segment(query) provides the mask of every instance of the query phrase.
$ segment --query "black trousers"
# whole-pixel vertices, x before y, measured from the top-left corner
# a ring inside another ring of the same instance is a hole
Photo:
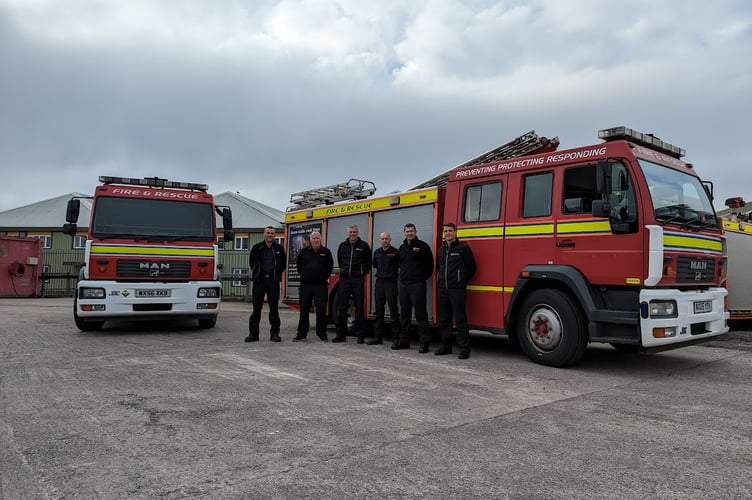
[[[421,345],[429,345],[431,338],[428,322],[426,294],[427,294],[426,281],[421,282],[405,283],[400,283],[399,288],[399,298],[401,318],[400,343],[409,343],[409,331],[413,310],[418,327],[419,339]]]
[[[360,338],[365,334],[364,297],[365,293],[363,277],[340,277],[339,282],[337,300],[338,305],[337,328],[337,336],[345,337],[347,333],[347,314],[351,297],[355,307],[355,332]]]
[[[322,336],[326,335],[327,321],[326,311],[327,305],[327,284],[311,283],[302,283],[299,290],[300,308],[300,315],[297,330],[298,335],[306,336],[310,328],[309,317],[311,306],[315,304],[316,322],[316,331],[317,335]]]
[[[461,352],[470,353],[470,342],[466,312],[466,289],[454,289],[438,288],[438,309],[440,328],[442,340],[441,341],[443,347],[451,348],[452,342],[452,327],[453,321],[456,326],[457,344]]]
[[[374,334],[376,338],[383,339],[385,323],[385,305],[388,304],[390,313],[390,324],[392,332],[392,338],[397,342],[400,329],[400,325],[398,307],[398,288],[396,279],[389,279],[377,278],[374,286],[375,316]]]
[[[278,308],[278,304],[280,296],[280,283],[271,278],[260,278],[253,282],[252,293],[252,298],[253,310],[249,320],[249,332],[251,336],[258,337],[260,329],[260,321],[264,300],[266,296],[269,308],[269,319],[271,336],[279,336],[281,323]]]

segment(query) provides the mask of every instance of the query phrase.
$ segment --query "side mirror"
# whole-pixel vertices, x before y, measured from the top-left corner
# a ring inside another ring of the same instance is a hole
[[[592,205],[592,216],[600,218],[608,218],[610,215],[612,209],[612,205],[606,200],[593,200]]]
[[[73,236],[76,234],[77,230],[77,224],[73,223],[67,223],[63,225],[63,233],[68,235]]]
[[[618,190],[621,191],[627,191],[629,188],[629,186],[626,173],[625,171],[620,169],[618,175],[618,185],[619,183]]]
[[[223,223],[224,235],[224,241],[234,241],[234,233],[232,230],[233,225],[232,218],[232,213],[230,207],[224,207],[221,212],[222,219]]]
[[[702,181],[702,184],[711,202],[714,200],[713,185],[713,183],[709,181]],[[743,202],[742,200],[742,206],[744,206]]]
[[[80,209],[80,199],[72,199],[68,201],[66,212],[66,222],[71,223],[75,223],[78,221]]]
[[[223,222],[223,227],[227,232],[233,228],[232,215],[231,209],[228,207],[223,208],[221,213]]]

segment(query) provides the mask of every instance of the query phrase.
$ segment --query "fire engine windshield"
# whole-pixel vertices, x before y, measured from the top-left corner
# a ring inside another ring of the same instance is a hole
[[[701,182],[697,177],[680,171],[645,160],[639,160],[648,185],[653,205],[656,220],[662,224],[674,224],[689,229],[718,228],[718,221],[708,195]]]
[[[204,203],[136,198],[98,197],[94,209],[91,236],[104,239],[111,238],[121,238],[151,241],[199,241],[210,242],[214,240],[215,232],[215,217],[212,204]]]

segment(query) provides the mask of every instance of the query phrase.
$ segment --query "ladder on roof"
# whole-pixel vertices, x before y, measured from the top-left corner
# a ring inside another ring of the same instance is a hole
[[[409,189],[413,190],[431,187],[437,187],[445,186],[448,181],[449,173],[456,168],[460,168],[475,165],[490,163],[527,155],[555,151],[559,145],[559,140],[557,136],[551,139],[539,136],[533,130],[526,133],[479,156],[425,181]]]
[[[321,205],[327,205],[341,201],[365,198],[375,193],[376,189],[375,184],[370,181],[351,178],[346,182],[294,193],[290,196],[290,202],[295,205],[287,210],[313,207]]]

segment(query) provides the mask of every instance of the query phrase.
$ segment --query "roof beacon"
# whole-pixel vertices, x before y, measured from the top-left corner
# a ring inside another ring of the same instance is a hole
[[[669,143],[663,141],[651,134],[642,133],[627,127],[621,126],[598,131],[598,138],[608,141],[617,140],[626,140],[664,153],[675,158],[679,159],[685,156],[685,150]]]
[[[208,191],[208,185],[204,184],[170,181],[166,179],[156,177],[138,178],[130,178],[110,176],[99,176],[99,182],[106,184],[118,184],[142,186],[157,188],[172,188],[194,190],[205,192]]]

